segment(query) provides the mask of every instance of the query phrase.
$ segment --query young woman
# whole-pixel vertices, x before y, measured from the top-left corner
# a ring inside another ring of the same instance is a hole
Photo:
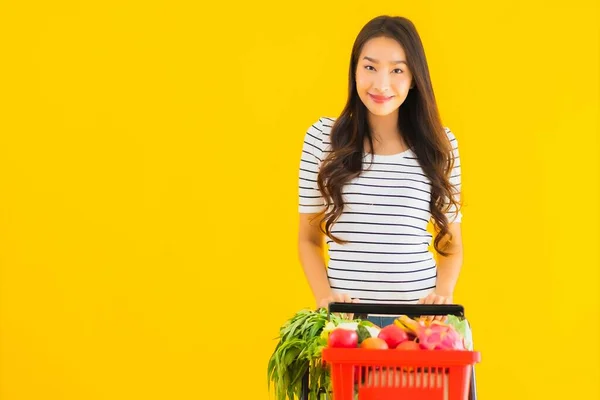
[[[402,17],[380,16],[369,21],[358,34],[351,53],[348,100],[342,112],[337,118],[321,117],[306,131],[299,170],[299,255],[302,266],[318,307],[326,307],[330,301],[357,301],[407,304],[411,303],[440,304],[452,303],[454,290],[462,264],[460,193],[461,175],[457,140],[452,132],[442,124],[437,107],[422,42],[412,22]],[[430,221],[435,230],[434,251],[438,253],[437,262],[429,248],[434,236],[427,230]],[[323,248],[325,240],[328,245],[329,262],[326,266]]]

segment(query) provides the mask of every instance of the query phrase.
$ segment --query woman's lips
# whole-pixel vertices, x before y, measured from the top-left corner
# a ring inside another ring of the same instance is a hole
[[[388,101],[394,97],[395,96],[381,96],[370,94],[368,94],[374,102],[379,103],[384,103]]]

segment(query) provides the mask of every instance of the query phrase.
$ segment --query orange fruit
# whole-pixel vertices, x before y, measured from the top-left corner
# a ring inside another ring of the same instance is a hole
[[[420,350],[420,345],[414,341],[412,341],[408,340],[410,341],[405,341],[399,344],[396,348],[398,350]]]
[[[378,338],[374,337],[370,337],[370,338],[365,339],[360,345],[361,348],[370,349],[389,349],[389,347],[385,340]]]

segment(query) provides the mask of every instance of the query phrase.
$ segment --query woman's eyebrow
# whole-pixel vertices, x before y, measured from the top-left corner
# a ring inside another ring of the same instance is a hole
[[[379,61],[370,57],[366,56],[363,58],[374,63],[379,63]],[[402,63],[407,64],[406,61],[402,60],[398,60],[400,61],[392,61],[392,64],[400,64]]]

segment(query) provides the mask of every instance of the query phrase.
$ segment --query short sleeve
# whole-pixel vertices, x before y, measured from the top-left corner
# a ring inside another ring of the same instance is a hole
[[[305,133],[300,162],[299,171],[299,213],[318,213],[324,208],[325,202],[318,189],[317,180],[317,176],[323,157],[323,133],[324,129],[322,117],[310,126]]]
[[[449,140],[452,147],[452,151],[454,158],[454,165],[450,177],[450,182],[453,187],[453,196],[456,201],[460,203],[461,195],[461,165],[457,139],[449,128],[445,128]],[[449,223],[457,222],[461,222],[462,218],[462,213],[459,209],[457,213],[456,206],[453,205],[446,213]]]

